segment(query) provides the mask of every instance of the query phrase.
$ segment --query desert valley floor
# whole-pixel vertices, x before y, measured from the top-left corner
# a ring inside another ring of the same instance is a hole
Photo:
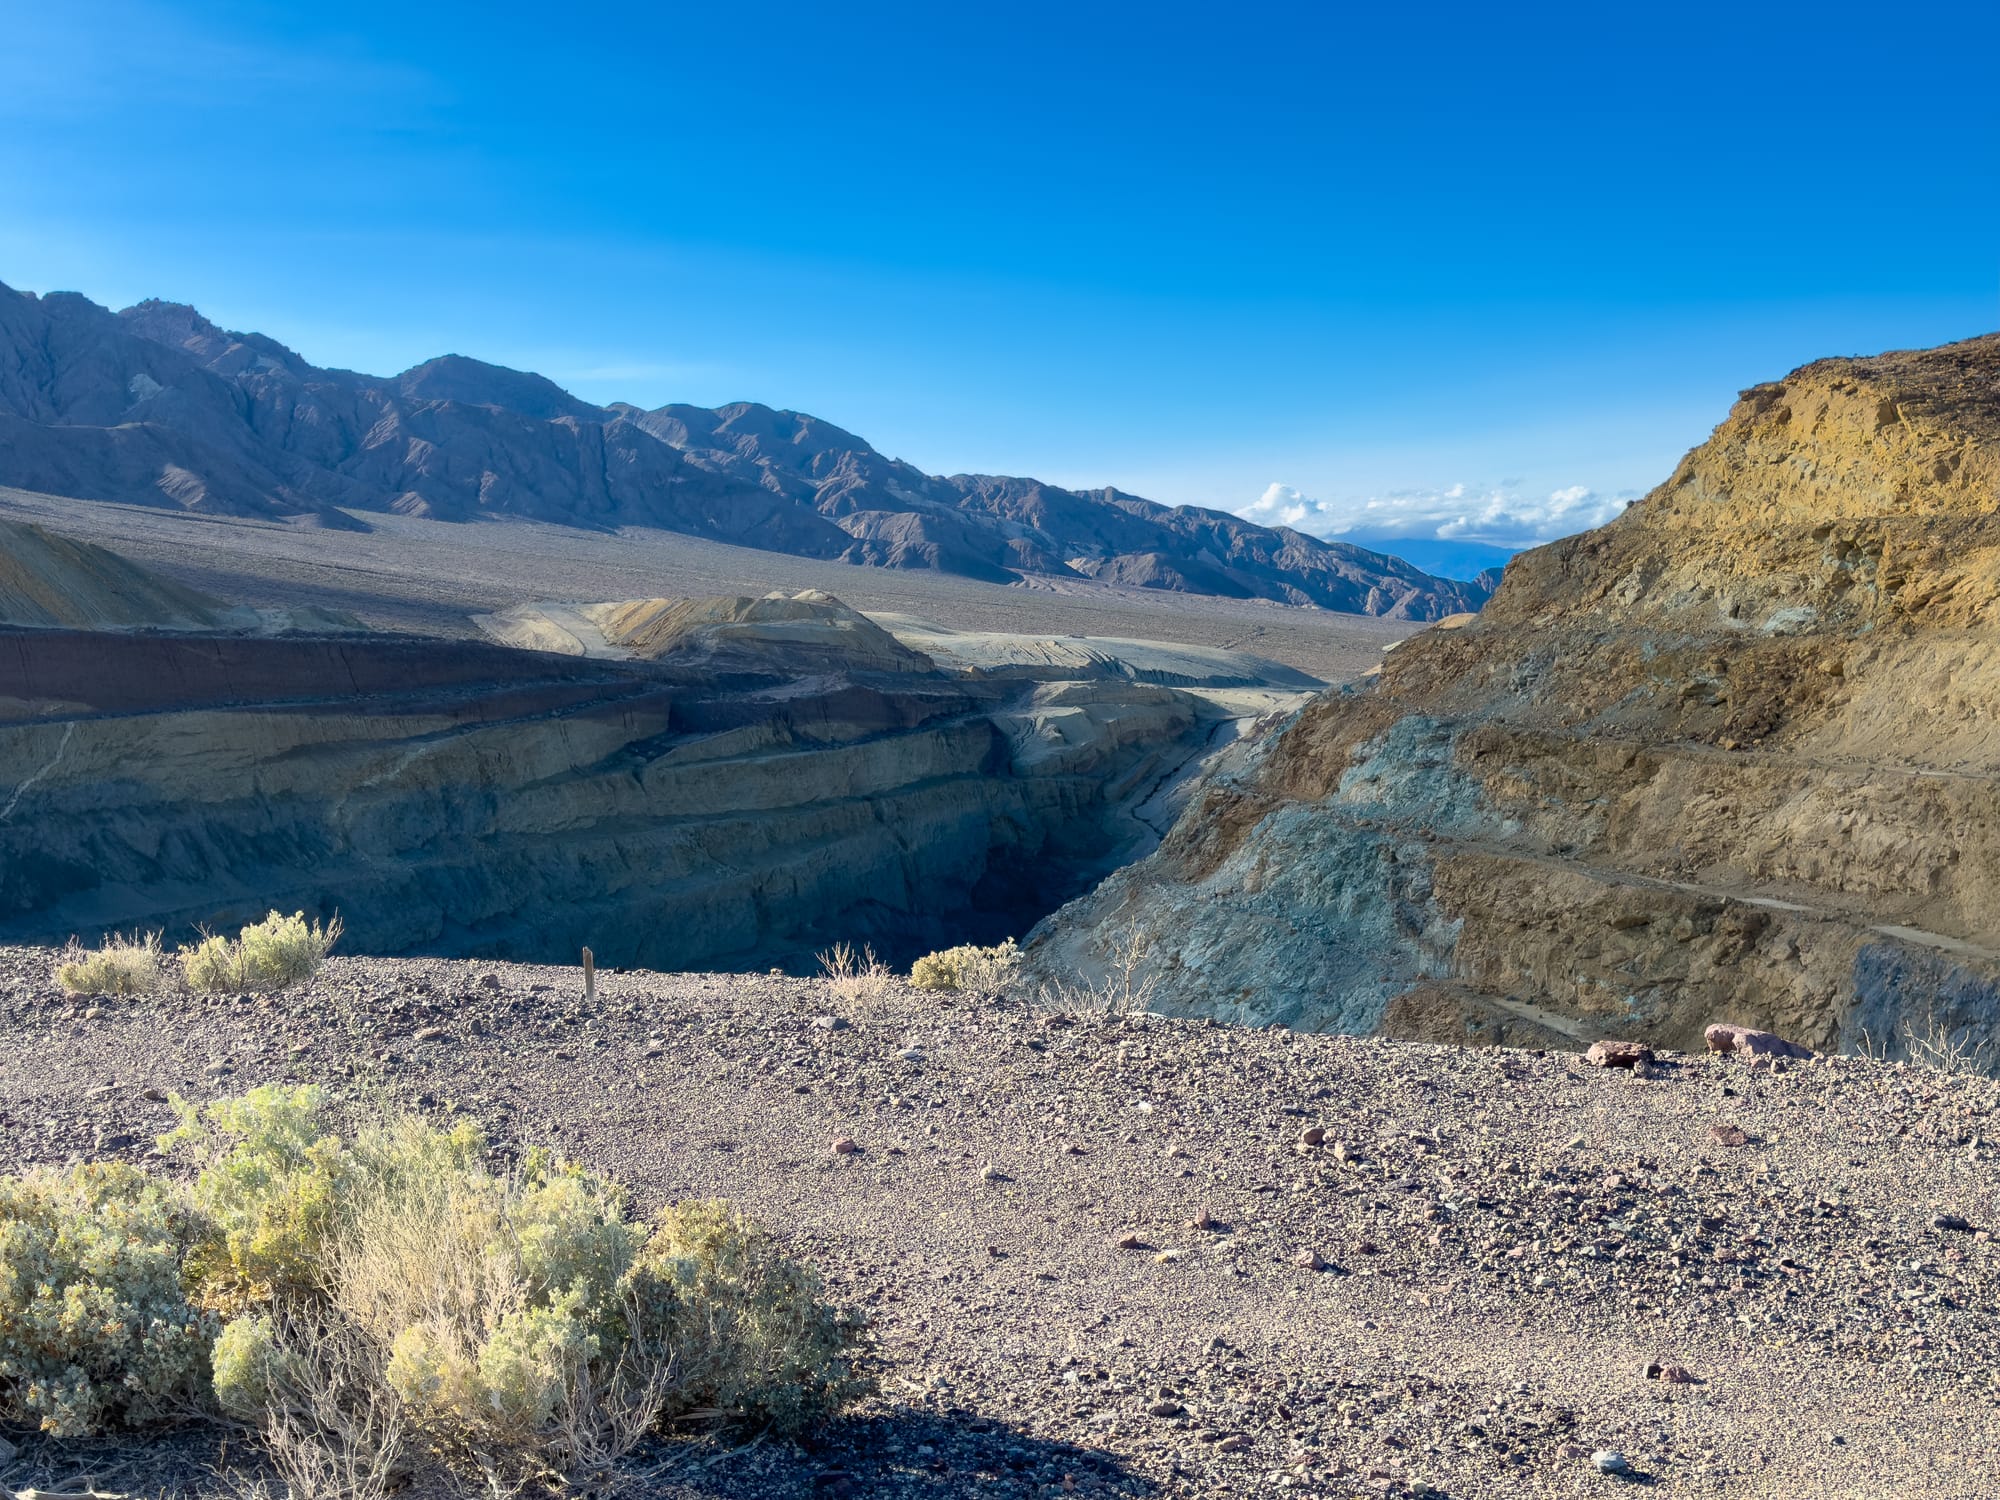
[[[711,1193],[739,1199],[823,1269],[831,1295],[871,1315],[881,1395],[801,1448],[733,1439],[665,1443],[602,1492],[663,1497],[1413,1495],[1989,1496],[2000,1442],[2000,1262],[1995,1083],[1845,1058],[1754,1071],[1733,1059],[1667,1056],[1650,1078],[1596,1069],[1574,1054],[1458,1049],[1134,1016],[1056,1016],[1014,999],[923,995],[898,984],[841,1001],[819,980],[692,974],[607,974],[589,1011],[575,969],[338,957],[307,987],[263,999],[76,1000],[53,985],[48,950],[0,949],[0,999],[12,1044],[0,1065],[8,1157],[23,1164],[98,1154],[140,1158],[170,1119],[167,1092],[209,1097],[269,1080],[318,1080],[344,1100],[475,1114],[504,1155],[541,1141],[632,1183],[641,1207]],[[213,1483],[214,1451],[29,1444],[4,1481],[146,1494]],[[1626,1476],[1599,1474],[1593,1454],[1624,1453]]]
[[[236,604],[321,607],[352,612],[374,629],[476,639],[470,616],[531,601],[703,596],[825,589],[859,610],[918,614],[957,630],[1125,637],[1243,650],[1333,681],[1348,679],[1376,664],[1384,647],[1421,627],[1405,621],[1076,580],[1037,579],[1032,585],[1002,586],[937,572],[896,570],[814,560],[642,528],[607,533],[531,522],[457,524],[371,514],[367,533],[303,529],[272,522],[59,498],[0,487],[0,518],[50,526],[64,534],[104,545],[167,577]]]

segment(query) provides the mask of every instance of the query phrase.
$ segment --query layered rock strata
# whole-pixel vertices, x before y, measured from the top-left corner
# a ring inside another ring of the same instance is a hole
[[[276,908],[342,915],[349,951],[564,959],[588,943],[603,964],[675,968],[801,963],[832,941],[872,942],[891,958],[958,940],[1014,933],[1156,838],[1164,798],[1200,758],[1230,737],[1241,711],[1168,686],[1122,680],[1051,682],[953,678],[830,598],[782,611],[779,634],[750,652],[742,635],[707,635],[658,661],[615,660],[411,638],[298,639],[48,630],[0,632],[0,941],[55,941],[117,929],[222,927]],[[738,627],[745,612],[713,600],[672,618]],[[816,620],[833,643],[790,639]]]
[[[1607,1033],[1697,1050],[1710,1021],[1754,1024],[1824,1048],[1905,1050],[1926,1036],[1975,1046],[2000,1020],[2000,468],[2000,334],[1928,351],[1823,361],[1750,391],[1672,477],[1610,525],[1521,556],[1481,615],[1422,633],[1395,649],[1372,684],[1326,695],[1200,795],[1160,850],[1050,921],[1036,945],[1043,967],[1100,973],[1114,951],[1145,950],[1157,1006],[1248,1021],[1446,1039],[1579,1043]]]

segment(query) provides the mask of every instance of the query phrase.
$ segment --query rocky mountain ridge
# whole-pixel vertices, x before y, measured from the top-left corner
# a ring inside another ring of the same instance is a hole
[[[719,408],[591,406],[539,376],[449,354],[388,378],[317,367],[271,338],[225,331],[186,305],[148,300],[117,314],[76,293],[24,294],[0,286],[0,483],[31,491],[349,528],[367,524],[353,513],[392,511],[453,521],[514,516],[593,528],[652,527],[793,554],[887,567],[934,569],[999,583],[1031,576],[1096,578],[1131,585],[1426,621],[1479,606],[1491,585],[1434,578],[1397,558],[1200,508],[1164,506],[1114,489],[1075,491],[1021,477],[926,474],[819,418],[744,402]]]
[[[2000,1018],[2000,747],[1991,730],[2000,702],[2000,334],[1932,350],[1823,361],[1751,390],[1666,482],[1607,527],[1522,555],[1483,614],[1414,636],[1391,653],[1372,687],[1324,695],[1233,776],[1209,785],[1158,852],[1046,924],[1037,952],[1043,965],[1090,970],[1134,944],[1147,951],[1160,1005],[1186,1013],[1449,1040],[1520,1040],[1573,1046],[1608,1033],[1696,1049],[1710,1020],[1764,1025],[1824,1049],[1905,1051],[1928,1040],[1974,1049],[1993,1041]]]

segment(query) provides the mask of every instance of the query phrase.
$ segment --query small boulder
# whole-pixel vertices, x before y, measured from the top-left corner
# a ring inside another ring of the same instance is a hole
[[[1705,1029],[1704,1036],[1708,1051],[1750,1057],[1771,1057],[1808,1059],[1813,1056],[1812,1050],[1768,1032],[1729,1023],[1715,1023]]]
[[[1651,1064],[1655,1059],[1653,1051],[1643,1044],[1627,1041],[1605,1039],[1594,1042],[1585,1055],[1587,1061],[1600,1068],[1631,1068],[1640,1064]]]
[[[1957,1214],[1940,1213],[1932,1217],[1930,1224],[1933,1229],[1943,1231],[1970,1233],[1974,1226],[1965,1218]]]
[[[1738,1126],[1732,1124],[1718,1123],[1710,1127],[1709,1134],[1712,1140],[1725,1147],[1741,1147],[1747,1145],[1749,1140],[1748,1134]]]
[[[1300,1250],[1294,1255],[1292,1263],[1299,1268],[1315,1272],[1326,1270],[1328,1265],[1317,1252],[1309,1248]]]
[[[836,1155],[851,1155],[859,1153],[861,1148],[856,1141],[851,1138],[842,1136],[832,1141],[831,1152]]]
[[[1304,1128],[1301,1132],[1299,1138],[1299,1143],[1304,1146],[1315,1147],[1324,1144],[1326,1133],[1323,1127],[1315,1125]]]

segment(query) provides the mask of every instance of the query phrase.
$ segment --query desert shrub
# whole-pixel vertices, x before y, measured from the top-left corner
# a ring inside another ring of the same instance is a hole
[[[209,1406],[258,1429],[294,1496],[386,1494],[420,1462],[440,1463],[504,1489],[609,1461],[666,1421],[695,1412],[734,1417],[789,1433],[855,1397],[865,1384],[853,1371],[858,1327],[823,1302],[816,1277],[725,1203],[687,1203],[642,1223],[615,1182],[537,1151],[514,1171],[495,1171],[476,1125],[440,1128],[413,1118],[362,1124],[348,1140],[332,1133],[318,1089],[268,1086],[197,1108],[175,1099],[181,1121],[160,1146],[193,1158],[199,1171],[185,1187],[116,1163],[0,1180],[0,1411],[69,1436]]]
[[[1934,1003],[1920,1013],[1913,1011],[1902,1016],[1895,1030],[1895,1051],[1913,1066],[1949,1073],[1986,1077],[2000,1076],[2000,1047],[1990,1029],[1954,1019]]]
[[[476,1126],[441,1130],[414,1119],[366,1127],[349,1144],[325,1132],[316,1090],[268,1088],[184,1115],[164,1143],[205,1157],[192,1196],[212,1224],[208,1301],[237,1312],[216,1341],[215,1398],[226,1411],[258,1422],[286,1464],[367,1477],[414,1442],[451,1465],[507,1482],[612,1458],[669,1417],[712,1408],[791,1430],[858,1392],[850,1367],[854,1328],[819,1300],[817,1281],[732,1210],[706,1203],[668,1211],[655,1228],[631,1220],[624,1191],[609,1180],[536,1152],[513,1174],[492,1172]]]
[[[849,943],[843,942],[817,955],[824,978],[834,999],[850,1004],[878,1000],[886,994],[894,977],[892,970],[877,957],[871,946],[857,949]]]
[[[235,1334],[242,1356],[230,1369],[228,1410],[259,1425],[266,1455],[284,1483],[283,1500],[375,1500],[408,1488],[417,1442],[402,1403],[386,1381],[382,1353],[336,1316],[309,1309],[285,1317],[281,1331],[274,1317],[241,1318],[227,1327],[217,1345],[219,1398],[225,1390],[223,1348]],[[265,1500],[263,1492],[251,1491],[244,1500]]]
[[[159,1139],[162,1151],[181,1150],[202,1164],[192,1190],[192,1203],[203,1216],[209,1233],[194,1252],[195,1271],[204,1299],[217,1310],[232,1311],[283,1293],[310,1293],[324,1283],[326,1254],[341,1197],[355,1177],[353,1157],[325,1126],[323,1093],[315,1086],[263,1085],[242,1096],[194,1106],[174,1095],[180,1125]]]
[[[245,1419],[258,1418],[267,1410],[286,1373],[284,1358],[274,1333],[273,1320],[268,1314],[246,1313],[223,1325],[211,1349],[212,1385],[219,1404],[230,1414]]]
[[[180,949],[178,955],[189,985],[196,990],[215,992],[278,990],[315,976],[340,934],[342,925],[337,917],[325,924],[306,923],[302,912],[286,917],[273,910],[263,922],[244,927],[234,941],[219,935],[207,935],[196,945]]]
[[[1111,945],[1104,970],[1097,979],[1052,977],[1037,986],[1036,1003],[1047,1009],[1067,1013],[1126,1015],[1144,1012],[1152,1007],[1161,979],[1150,963],[1151,941],[1134,932]]]
[[[852,1371],[855,1325],[821,1299],[817,1275],[785,1256],[772,1238],[724,1201],[709,1200],[679,1204],[662,1212],[642,1262],[647,1275],[673,1286],[679,1303],[678,1340],[689,1365],[688,1394],[697,1404],[739,1413],[789,1434],[853,1398],[862,1387]]]
[[[74,945],[65,952],[54,973],[58,983],[71,994],[104,995],[138,995],[154,993],[162,983],[163,950],[159,933],[108,937],[94,952]]]
[[[114,1424],[144,1422],[198,1405],[208,1384],[213,1318],[191,1305],[186,1288],[186,1251],[197,1230],[178,1192],[129,1166],[113,1163],[78,1166],[63,1174],[41,1173],[0,1180],[0,1411],[64,1437],[92,1434]]]
[[[994,991],[1003,989],[1014,980],[1020,961],[1020,955],[1013,938],[998,945],[987,947],[963,945],[933,953],[917,960],[911,971],[911,984],[918,989],[937,991],[955,990]]]
[[[821,1300],[813,1274],[785,1258],[767,1236],[723,1204],[691,1204],[667,1211],[652,1231],[628,1218],[623,1190],[593,1174],[539,1156],[507,1180],[478,1169],[420,1177],[364,1194],[350,1230],[336,1253],[332,1302],[387,1357],[385,1378],[432,1446],[491,1473],[555,1459],[560,1467],[618,1452],[661,1421],[698,1409],[717,1410],[791,1432],[844,1402],[859,1388],[849,1369],[853,1329]]]

